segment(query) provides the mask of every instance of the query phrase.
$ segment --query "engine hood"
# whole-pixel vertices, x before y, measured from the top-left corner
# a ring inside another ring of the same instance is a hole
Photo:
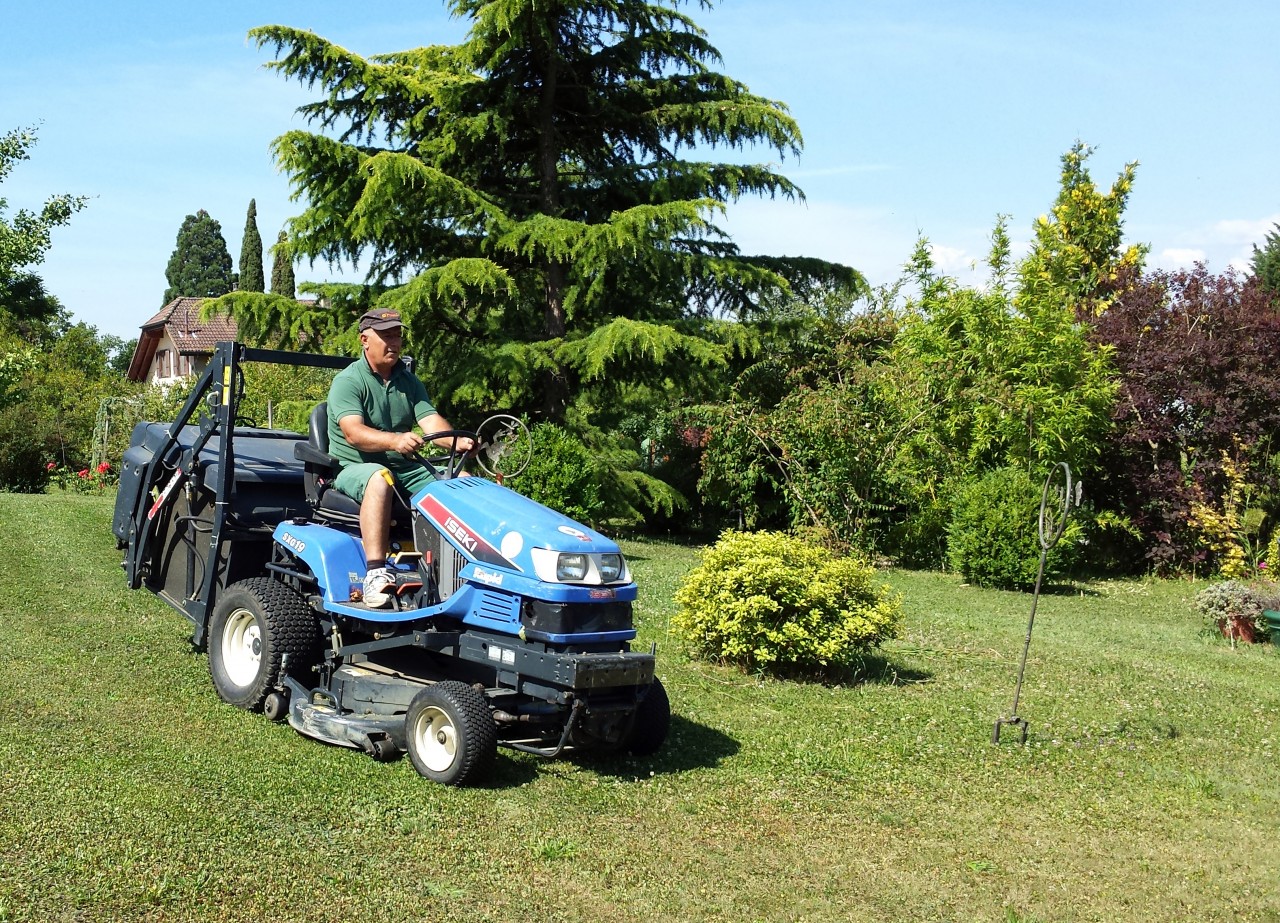
[[[563,552],[620,553],[619,545],[601,534],[506,487],[479,477],[466,477],[429,483],[413,497],[414,506],[464,553],[479,562],[531,574],[535,571],[529,549],[542,548]]]

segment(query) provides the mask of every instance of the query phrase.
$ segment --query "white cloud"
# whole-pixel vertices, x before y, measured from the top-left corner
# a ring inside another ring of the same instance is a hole
[[[1173,270],[1185,268],[1190,270],[1196,262],[1205,262],[1207,258],[1206,252],[1202,249],[1194,248],[1164,248],[1158,255],[1154,261],[1156,268],[1168,270]]]
[[[936,232],[922,230],[913,219],[887,207],[854,207],[827,200],[811,199],[806,203],[759,200],[745,200],[729,207],[723,226],[744,254],[818,257],[858,268],[873,286],[892,283],[900,279],[922,233],[928,239],[930,252],[937,270],[956,279],[960,285],[982,288],[988,283],[990,273],[986,263],[991,244],[991,228],[954,225]],[[1030,251],[1030,240],[1017,239],[1010,241],[1010,264],[1015,264]]]
[[[800,203],[763,200],[744,200],[729,207],[723,226],[743,253],[815,257],[854,266],[877,283],[895,278],[909,258],[914,244],[914,233],[901,227],[901,221],[887,209],[851,207],[827,202]]]
[[[1226,246],[1224,256],[1228,266],[1239,271],[1247,271],[1251,269],[1254,246],[1264,244],[1268,234],[1273,233],[1280,222],[1280,214],[1273,214],[1262,219],[1227,220],[1221,221],[1214,225],[1213,232],[1221,238]]]
[[[1219,221],[1212,226],[1210,233],[1216,238],[1224,242],[1253,246],[1252,245],[1263,241],[1268,233],[1273,231],[1275,227],[1280,221],[1280,214],[1275,214],[1259,219],[1231,219]]]
[[[929,246],[930,253],[937,268],[943,273],[950,275],[971,272],[979,261],[977,257],[962,248],[957,248],[931,242]]]
[[[1273,232],[1280,221],[1280,213],[1257,218],[1224,219],[1200,226],[1166,230],[1165,237],[1169,245],[1153,247],[1152,267],[1166,270],[1189,269],[1197,262],[1204,262],[1211,273],[1222,272],[1229,268],[1244,271],[1250,268],[1254,245],[1262,244],[1268,234]]]

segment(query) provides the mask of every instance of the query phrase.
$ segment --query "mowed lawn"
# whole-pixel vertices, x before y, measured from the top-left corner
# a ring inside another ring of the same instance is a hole
[[[1028,745],[990,743],[993,721],[1009,711],[1031,597],[971,589],[951,575],[889,571],[885,577],[905,598],[905,634],[881,651],[861,684],[838,686],[774,681],[688,660],[668,631],[674,588],[695,561],[695,548],[650,541],[625,543],[642,590],[637,612],[643,646],[656,641],[675,716],[669,744],[653,759],[544,761],[503,751],[490,787],[458,790],[429,784],[404,760],[384,765],[219,703],[183,618],[147,593],[126,590],[110,525],[112,496],[0,496],[0,921],[537,921],[1280,921],[1280,656],[1272,645],[1236,649],[1204,633],[1190,602],[1199,583],[1130,581],[1081,584],[1041,598],[1020,713],[1031,723]]]

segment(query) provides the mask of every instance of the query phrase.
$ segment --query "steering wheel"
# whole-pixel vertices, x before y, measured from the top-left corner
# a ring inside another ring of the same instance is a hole
[[[476,459],[481,469],[500,483],[506,478],[514,478],[526,468],[532,459],[533,445],[526,425],[518,418],[509,414],[495,414],[484,420],[477,429],[478,433]]]
[[[424,439],[427,444],[434,444],[437,439],[451,439],[447,449],[441,454],[431,456],[417,455],[420,460],[430,465],[439,479],[452,479],[458,477],[462,471],[463,465],[471,450],[459,450],[458,440],[465,437],[471,438],[476,446],[480,446],[480,439],[477,433],[465,430],[445,430],[424,435]],[[438,469],[443,469],[443,475]]]

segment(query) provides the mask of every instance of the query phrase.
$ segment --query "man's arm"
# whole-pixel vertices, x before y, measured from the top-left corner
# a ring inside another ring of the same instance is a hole
[[[409,455],[419,450],[425,443],[422,437],[412,431],[402,433],[386,432],[369,426],[360,414],[347,414],[339,419],[338,424],[344,436],[351,445],[359,451],[372,452],[394,451],[402,455]]]
[[[433,411],[419,420],[419,425],[425,434],[451,430],[455,429],[443,416]],[[458,451],[469,451],[475,446],[472,437],[460,436],[457,440]],[[454,442],[453,437],[444,437],[432,441],[437,445],[447,448],[451,447]]]

